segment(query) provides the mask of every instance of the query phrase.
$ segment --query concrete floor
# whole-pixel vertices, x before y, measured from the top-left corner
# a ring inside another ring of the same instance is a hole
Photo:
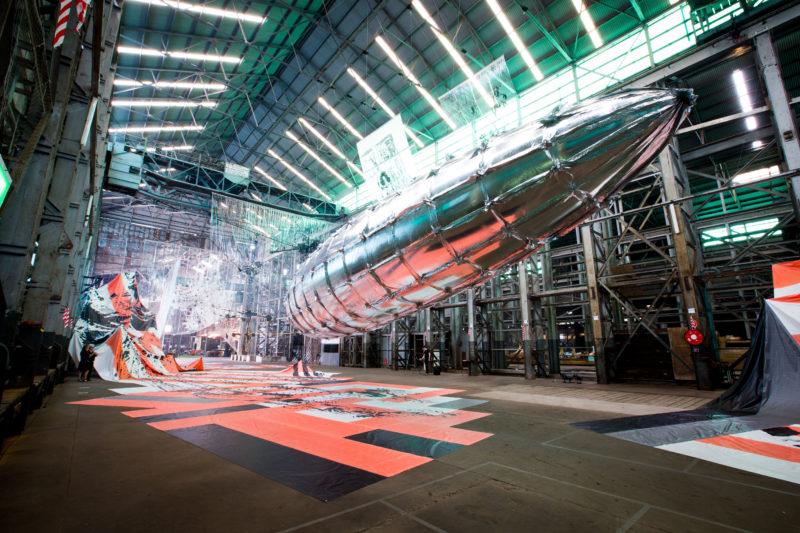
[[[458,396],[489,399],[474,410],[493,414],[460,427],[491,433],[495,436],[325,504],[122,414],[120,407],[72,406],[68,402],[106,396],[115,385],[97,380],[80,384],[73,375],[32,415],[23,435],[6,440],[0,460],[0,528],[1,532],[254,531],[448,531],[452,532],[573,531],[797,531],[800,520],[800,486],[573,428],[571,422],[617,417],[645,406],[653,413],[701,403],[716,395],[687,387],[573,384],[541,380],[526,382],[517,376],[424,375],[400,371],[346,368],[342,374],[359,380],[463,389]]]

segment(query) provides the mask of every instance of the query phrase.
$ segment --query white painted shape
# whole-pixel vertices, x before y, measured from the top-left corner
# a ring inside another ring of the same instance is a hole
[[[755,454],[695,441],[686,442],[657,446],[661,449],[701,459],[707,461],[758,474],[800,484],[800,464],[767,457]]]
[[[298,411],[299,413],[334,421],[348,423],[360,420],[368,419],[373,417],[360,413],[337,410],[315,409],[310,409],[308,410]]]

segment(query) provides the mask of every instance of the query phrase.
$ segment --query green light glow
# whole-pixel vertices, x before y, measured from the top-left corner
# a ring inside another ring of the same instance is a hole
[[[0,157],[0,208],[4,202],[12,183],[10,174],[1,156]]]

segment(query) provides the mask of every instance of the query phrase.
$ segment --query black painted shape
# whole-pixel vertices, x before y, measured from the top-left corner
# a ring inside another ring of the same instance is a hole
[[[246,405],[234,406],[188,411],[141,417],[136,419],[146,423],[151,423],[172,420],[199,417],[246,411],[261,409],[265,409],[265,407],[257,404],[250,404]]]
[[[316,456],[220,426],[213,424],[172,430],[169,433],[263,476],[323,501],[331,500],[385,479],[383,476]]]
[[[346,437],[348,439],[402,452],[435,459],[453,452],[464,446],[459,444],[390,431],[378,429]]]

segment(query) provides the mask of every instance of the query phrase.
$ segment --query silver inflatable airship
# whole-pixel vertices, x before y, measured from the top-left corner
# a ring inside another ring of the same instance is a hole
[[[300,268],[288,296],[289,318],[302,333],[315,337],[331,337],[370,331],[450,297],[468,287],[484,282],[526,257],[548,239],[567,232],[600,208],[603,202],[643,170],[667,144],[695,99],[688,89],[632,89],[594,98],[553,112],[550,116],[494,138],[473,152],[445,163],[442,167],[355,216],[323,242]]]

